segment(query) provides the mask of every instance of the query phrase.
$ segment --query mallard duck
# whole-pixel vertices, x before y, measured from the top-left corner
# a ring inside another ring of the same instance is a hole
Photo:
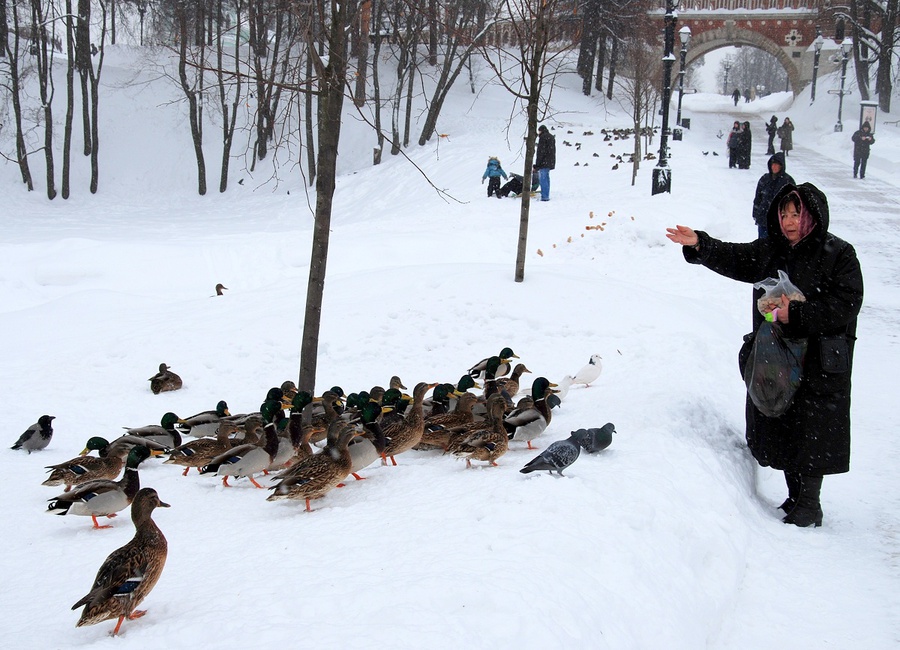
[[[304,499],[306,503],[306,511],[311,512],[310,500],[322,497],[347,477],[352,467],[352,461],[348,446],[350,440],[359,434],[353,425],[337,419],[329,427],[329,443],[322,451],[307,458],[292,467],[279,483],[272,488],[273,492],[266,500],[271,501],[286,499]]]
[[[112,526],[100,526],[97,520],[98,516],[114,517],[116,513],[129,506],[140,487],[138,465],[151,456],[150,450],[143,446],[136,446],[129,452],[123,477],[119,481],[103,480],[91,481],[51,499],[47,510],[48,514],[91,516],[94,529],[108,528]]]
[[[455,387],[449,383],[441,383],[435,387],[431,397],[427,399],[423,402],[423,409],[426,419],[432,416],[436,416],[450,412],[450,400],[455,391]]]
[[[487,401],[488,419],[483,423],[481,428],[471,431],[463,439],[449,443],[445,453],[450,453],[460,458],[465,458],[467,468],[471,467],[471,460],[479,460],[487,462],[493,466],[497,466],[496,460],[508,451],[508,436],[503,426],[503,416],[506,405],[504,398],[499,395],[494,395]]]
[[[149,379],[151,390],[154,394],[158,394],[162,392],[172,391],[181,389],[183,385],[182,379],[175,373],[170,371],[170,367],[164,363],[160,363],[158,373]]]
[[[520,385],[520,381],[522,374],[532,372],[523,364],[519,363],[514,368],[510,377],[497,379],[496,382],[499,392],[507,394],[511,398],[515,396],[519,391]]]
[[[291,410],[286,430],[288,437],[280,436],[278,450],[269,471],[275,471],[284,467],[290,467],[314,453],[309,441],[315,430],[311,425],[304,426],[302,422],[304,411],[309,408],[312,403],[312,398],[307,391],[297,391],[292,399]]]
[[[453,412],[427,417],[425,421],[425,430],[421,441],[417,448],[435,448],[446,449],[449,443],[451,429],[473,423],[474,417],[472,410],[477,401],[477,396],[472,393],[463,393],[458,399],[457,407]]]
[[[521,405],[502,422],[509,435],[509,440],[526,441],[528,449],[535,449],[530,442],[542,433],[550,423],[552,416],[548,398],[554,385],[543,377],[539,377],[534,380],[530,398],[522,398],[532,400],[530,406],[527,401]]]
[[[383,458],[390,457],[392,464],[396,466],[395,456],[411,449],[421,441],[424,430],[423,402],[427,391],[434,387],[435,383],[420,382],[416,386],[413,393],[413,402],[407,414],[403,420],[389,425],[383,425],[382,429],[385,436],[391,439],[384,451]]]
[[[197,468],[199,473],[201,467],[209,463],[211,459],[232,449],[234,445],[229,436],[230,431],[226,426],[217,427],[217,433],[215,438],[204,437],[187,442],[172,450],[164,464],[173,464],[184,467],[183,476],[187,476],[191,468]]]
[[[520,358],[508,347],[504,347],[497,356],[501,360],[494,376],[499,377],[504,376],[510,372],[510,366],[509,361],[514,358],[516,359]],[[487,366],[488,362],[491,356],[480,361],[474,365],[468,370],[468,374],[474,377],[482,377]]]
[[[326,437],[328,426],[340,417],[342,403],[338,394],[331,390],[326,390],[320,398],[314,398],[313,403],[322,407],[322,412],[314,407],[311,424],[314,430],[310,438],[311,443],[316,443],[322,441]]]
[[[381,458],[388,442],[380,426],[379,419],[382,413],[382,407],[376,402],[371,401],[361,407],[360,418],[366,433],[351,440],[348,447],[352,461],[350,473],[357,480],[365,480],[357,473],[362,469],[366,468],[377,460]]]
[[[233,476],[237,478],[247,477],[256,488],[264,489],[254,478],[255,474],[265,472],[272,463],[278,448],[278,438],[276,425],[273,421],[280,406],[280,402],[274,401],[265,401],[262,406],[261,411],[263,419],[267,422],[264,427],[265,440],[262,446],[258,444],[243,444],[233,448],[211,459],[208,464],[201,468],[200,474],[215,473],[222,478],[223,487],[231,487],[228,483],[228,477]]]
[[[182,433],[191,435],[199,438],[216,435],[221,419],[230,416],[226,401],[220,400],[217,404],[215,409],[201,412],[187,418],[181,419],[176,427]]]
[[[104,438],[97,436],[88,439],[86,446],[79,456],[58,464],[45,467],[50,471],[50,475],[41,485],[52,487],[64,485],[66,493],[73,487],[94,480],[113,480],[120,474],[125,461],[125,457],[133,445],[112,445]],[[92,451],[97,451],[99,456],[87,456]]]
[[[224,295],[224,291],[229,289],[221,283],[217,283],[215,287],[216,292],[215,296],[220,296]]]
[[[22,449],[26,450],[29,454],[34,451],[42,450],[47,447],[51,440],[53,434],[52,421],[56,416],[42,415],[37,422],[26,429],[10,449],[17,450]]]
[[[117,635],[125,618],[132,620],[142,616],[147,612],[136,609],[153,588],[161,575],[167,556],[167,540],[152,518],[153,510],[157,507],[171,507],[159,499],[158,493],[153,488],[145,488],[138,491],[134,498],[131,509],[131,515],[135,528],[135,535],[127,544],[112,552],[100,566],[89,593],[72,606],[72,610],[85,606],[75,627],[95,624],[115,618],[119,618],[112,635]]]
[[[182,438],[175,425],[183,422],[175,413],[167,412],[162,417],[159,425],[150,425],[134,428],[125,427],[127,435],[143,438],[164,446],[170,449],[176,448],[182,444]]]
[[[298,388],[294,382],[290,380],[287,380],[282,383],[280,387],[283,393],[284,401],[291,402],[298,392]]]

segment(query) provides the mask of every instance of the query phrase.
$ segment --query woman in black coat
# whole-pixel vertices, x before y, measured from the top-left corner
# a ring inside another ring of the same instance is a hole
[[[823,475],[849,472],[850,446],[850,396],[852,363],[858,313],[863,301],[863,279],[854,247],[828,232],[829,214],[826,196],[811,183],[785,185],[777,194],[767,214],[769,237],[749,243],[729,243],[714,239],[706,233],[681,226],[667,229],[667,238],[684,246],[683,253],[688,263],[701,264],[724,276],[747,283],[756,283],[784,271],[805,296],[805,302],[783,300],[775,315],[787,338],[808,338],[801,383],[788,410],[779,417],[766,417],[754,406],[748,395],[746,406],[746,435],[749,448],[760,465],[784,471],[789,494],[781,508],[788,512],[783,521],[800,526],[821,525],[822,513],[819,497]],[[745,341],[740,362],[742,375],[750,343]],[[754,309],[755,331],[764,317]],[[754,302],[762,294],[754,291]]]

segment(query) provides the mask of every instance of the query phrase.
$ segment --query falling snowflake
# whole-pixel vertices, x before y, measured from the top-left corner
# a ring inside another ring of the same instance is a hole
[[[792,29],[785,37],[785,41],[788,46],[795,47],[799,46],[802,39],[802,35],[796,29]]]

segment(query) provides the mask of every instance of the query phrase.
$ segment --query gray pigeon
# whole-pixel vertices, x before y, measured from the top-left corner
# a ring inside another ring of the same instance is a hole
[[[572,432],[568,439],[554,442],[535,458],[527,463],[519,472],[527,474],[534,471],[545,470],[551,472],[555,471],[562,477],[562,471],[570,466],[579,457],[581,449],[578,432]]]
[[[606,448],[611,444],[613,436],[616,432],[614,423],[607,423],[602,428],[579,429],[572,433],[578,436],[578,442],[585,451],[589,453],[596,453]]]
[[[42,450],[47,447],[52,437],[53,431],[51,424],[55,416],[44,415],[39,418],[38,422],[32,425],[22,433],[18,440],[11,448],[12,450],[25,449],[29,454],[33,451]]]

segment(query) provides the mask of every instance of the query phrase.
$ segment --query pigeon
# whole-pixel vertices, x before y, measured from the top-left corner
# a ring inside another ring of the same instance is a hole
[[[715,156],[719,156],[719,154],[717,152],[713,151],[713,155]]]
[[[602,428],[579,429],[574,432],[579,438],[579,443],[585,451],[592,454],[601,451],[606,448],[611,444],[613,436],[616,432],[614,423],[606,423]]]
[[[573,431],[567,439],[554,442],[550,445],[540,454],[525,465],[519,472],[526,474],[535,471],[546,470],[551,473],[555,471],[562,477],[562,471],[574,463],[580,455],[581,447],[580,437],[577,431]]]
[[[44,415],[39,418],[38,422],[30,426],[21,435],[11,449],[16,450],[22,449],[26,450],[29,454],[33,451],[42,450],[47,447],[52,438],[53,430],[51,425],[56,416]]]
[[[602,366],[601,361],[602,357],[598,354],[593,354],[587,365],[580,369],[573,377],[572,384],[583,384],[587,387],[601,375]]]
[[[705,156],[707,156],[709,153],[709,151],[704,151],[701,153]]]

